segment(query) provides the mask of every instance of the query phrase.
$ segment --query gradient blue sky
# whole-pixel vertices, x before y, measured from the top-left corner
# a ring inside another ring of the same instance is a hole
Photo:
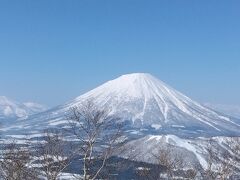
[[[147,72],[152,74],[192,98],[201,102],[208,102],[240,105],[240,1],[198,0],[155,0],[43,0],[37,1],[27,0],[1,0],[0,5],[0,95],[4,95],[19,101],[35,101],[52,106],[65,102],[101,84],[106,81],[117,77],[122,74],[134,72]]]

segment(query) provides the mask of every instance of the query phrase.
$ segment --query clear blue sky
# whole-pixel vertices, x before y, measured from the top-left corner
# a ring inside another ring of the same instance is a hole
[[[208,102],[228,104],[240,104],[240,1],[198,0],[118,0],[41,0],[37,1],[29,0],[14,1],[2,0],[0,4],[0,95],[4,95],[19,101],[36,101],[51,106],[63,103],[101,84],[122,74],[134,72],[149,72],[192,98],[201,102]]]

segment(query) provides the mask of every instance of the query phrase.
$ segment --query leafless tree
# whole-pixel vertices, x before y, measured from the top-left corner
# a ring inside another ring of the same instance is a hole
[[[207,150],[207,168],[204,170],[203,175],[204,177],[210,179],[208,180],[213,180],[217,178],[216,171],[214,170],[214,166],[215,160],[217,156],[216,151],[214,149],[214,143],[213,139],[209,139],[207,143],[206,152]]]
[[[183,158],[181,154],[177,154],[172,152],[170,147],[166,147],[159,150],[158,154],[155,155],[156,159],[157,157],[158,164],[166,168],[166,171],[168,179],[172,179],[174,175],[174,171],[177,169],[179,169],[183,168]]]
[[[137,168],[136,171],[136,175],[137,179],[142,180],[148,179],[149,180],[156,180],[160,178],[159,175],[160,177],[161,171],[161,167],[158,167],[158,165],[155,165],[155,167],[145,167]]]
[[[144,177],[142,178],[147,177],[149,178],[147,179],[153,179],[149,177],[151,177],[151,173],[149,168],[143,167],[136,169],[136,175],[139,177]]]
[[[0,175],[1,179],[8,180],[20,180],[25,179],[27,180],[38,179],[38,171],[32,165],[32,161],[33,161],[31,153],[28,145],[19,145],[14,142],[10,143],[11,144],[6,145],[2,151],[2,155],[0,163]]]
[[[172,149],[171,147],[167,146],[168,147],[159,148],[157,153],[152,153],[153,156],[156,160],[156,167],[159,167],[152,171],[144,171],[140,172],[143,173],[142,176],[146,176],[147,179],[173,179],[174,177],[174,172],[177,170],[182,169],[184,165],[183,158],[181,154],[174,153],[171,149]]]
[[[207,163],[208,167],[207,168],[204,172],[204,177],[209,179],[212,180],[218,179],[222,180],[226,180],[230,178],[233,174],[234,171],[233,170],[234,168],[232,162],[233,164],[233,155],[229,152],[232,151],[234,152],[235,150],[233,146],[234,143],[229,141],[227,141],[221,146],[224,146],[224,148],[222,148],[216,147],[213,139],[210,139],[208,142],[206,150],[207,150]]]
[[[233,167],[231,162],[232,160],[231,156],[227,150],[225,150],[222,154],[221,152],[221,156],[220,160],[221,159],[219,163],[218,162],[217,167],[216,169],[218,173],[218,178],[221,180],[226,180],[230,178],[233,173]]]
[[[227,142],[226,142],[230,151],[232,152],[233,156],[234,159],[233,159],[236,163],[240,163],[240,137],[232,137],[228,138]]]
[[[48,180],[57,180],[64,170],[68,167],[71,162],[73,155],[71,155],[71,148],[70,143],[63,141],[63,137],[61,136],[60,132],[51,130],[46,130],[44,134],[44,142],[39,141],[39,142],[36,147],[38,149],[36,154],[37,162],[40,166],[41,171],[43,176]]]
[[[192,169],[188,169],[186,172],[186,178],[189,180],[195,180],[197,176],[197,170],[193,168]]]
[[[92,101],[88,101],[76,107],[70,109],[70,114],[68,117],[69,123],[71,126],[71,131],[74,136],[78,140],[77,151],[79,156],[82,157],[81,162],[82,166],[83,176],[79,178],[85,180],[89,179],[94,180],[101,176],[103,170],[106,165],[109,158],[113,153],[115,148],[119,146],[121,141],[122,133],[122,125],[117,123],[113,117],[110,117],[109,112],[111,111],[104,109],[99,109]]]
[[[238,168],[240,164],[240,138],[238,137],[228,137],[226,141],[225,142],[225,150],[220,157],[221,157],[221,163],[219,167],[218,168],[220,179],[229,179],[232,175],[239,174],[239,170]]]

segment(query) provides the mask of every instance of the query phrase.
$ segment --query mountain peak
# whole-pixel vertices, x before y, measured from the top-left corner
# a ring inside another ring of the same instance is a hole
[[[153,97],[153,96],[158,90],[158,89],[162,91],[163,93],[167,87],[168,86],[150,74],[146,73],[131,73],[133,74],[129,74],[123,75],[113,80],[111,80],[93,90],[86,94],[77,98],[78,99],[82,99],[83,97],[87,97],[92,95],[95,94],[95,96],[106,96],[106,99],[107,98],[111,97],[108,95],[114,95],[114,98],[118,98],[119,100],[122,98],[143,98],[141,97],[148,98]]]
[[[130,74],[125,74],[119,77],[126,78],[147,78],[153,76],[151,74],[147,73],[128,73]]]
[[[139,80],[141,83],[145,81],[142,80],[145,80],[158,79],[156,78],[152,75],[148,73],[130,73],[132,74],[128,74],[122,75],[113,81],[122,80],[126,82],[124,83],[136,81]]]

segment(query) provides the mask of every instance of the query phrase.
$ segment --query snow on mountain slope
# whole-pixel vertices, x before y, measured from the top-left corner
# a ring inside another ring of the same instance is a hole
[[[107,107],[111,110],[111,114],[116,116],[128,122],[132,128],[144,129],[148,129],[157,133],[184,135],[201,135],[205,134],[220,135],[224,135],[228,134],[232,135],[239,134],[239,125],[236,120],[231,119],[203,106],[187,97],[161,81],[149,74],[141,73],[134,73],[121,76],[115,80],[109,81],[102,85],[80,96],[66,104],[55,108],[46,112],[33,116],[26,122],[25,127],[42,127],[59,125],[64,126],[68,123],[68,121],[64,121],[65,115],[71,107],[77,106],[85,101],[92,100],[100,108]]]
[[[0,119],[12,119],[21,118],[25,118],[29,115],[40,112],[41,112],[47,109],[42,105],[34,103],[20,103],[12,100],[4,96],[0,96]]]

